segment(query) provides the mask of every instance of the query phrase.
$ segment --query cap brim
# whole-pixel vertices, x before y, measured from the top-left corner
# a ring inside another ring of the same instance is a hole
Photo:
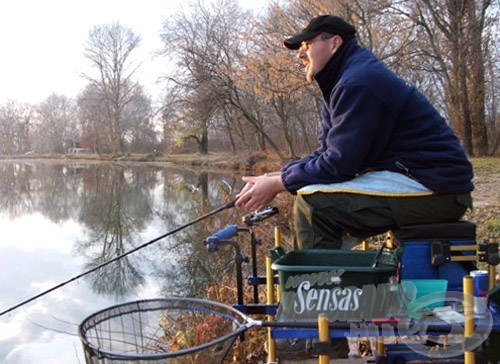
[[[300,48],[302,42],[309,40],[313,38],[321,32],[310,32],[304,31],[296,35],[285,40],[284,43],[285,47],[292,50],[296,50]]]

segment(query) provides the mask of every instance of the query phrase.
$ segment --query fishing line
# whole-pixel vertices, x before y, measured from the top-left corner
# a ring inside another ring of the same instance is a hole
[[[71,332],[63,330],[64,329],[59,329],[33,321],[34,320],[28,320],[32,325],[36,326],[45,330],[59,334],[63,334],[71,336],[78,336],[78,334],[75,334],[72,330]],[[78,324],[72,324],[73,326],[78,327]]]
[[[15,305],[1,312],[0,313],[0,317],[16,309],[41,297],[74,281],[84,276],[94,272],[101,268],[121,259],[160,240],[165,238],[173,234],[198,222],[216,214],[224,210],[234,207],[236,200],[234,200],[215,209],[210,212],[195,219],[164,234],[139,246],[113,258],[95,267],[56,285],[49,289],[38,294]]]

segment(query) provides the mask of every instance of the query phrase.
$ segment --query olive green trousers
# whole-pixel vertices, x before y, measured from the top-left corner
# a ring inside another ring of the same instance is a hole
[[[297,249],[331,249],[350,248],[342,245],[343,237],[348,235],[361,239],[395,229],[404,225],[449,222],[459,220],[468,208],[472,208],[472,199],[470,193],[462,194],[433,195],[413,197],[391,197],[367,195],[348,193],[327,193],[318,192],[308,195],[296,195],[293,212],[293,224],[296,239],[295,244]]]

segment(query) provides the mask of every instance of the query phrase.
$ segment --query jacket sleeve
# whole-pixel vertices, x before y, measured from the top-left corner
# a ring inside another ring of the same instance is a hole
[[[389,141],[396,118],[378,96],[361,86],[348,86],[333,90],[328,105],[324,105],[322,112],[322,133],[320,139],[320,146],[316,151],[301,159],[290,163],[281,169],[281,175],[284,186],[289,192],[294,193],[303,186],[314,184],[334,183],[349,180],[369,167],[369,160],[374,160],[382,152]]]

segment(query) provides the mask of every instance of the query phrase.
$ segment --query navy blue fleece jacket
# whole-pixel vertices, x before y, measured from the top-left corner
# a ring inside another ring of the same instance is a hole
[[[385,170],[402,173],[416,180],[437,194],[472,192],[472,168],[457,138],[444,119],[422,94],[387,68],[368,50],[360,46],[354,38],[347,42],[315,77],[323,95],[324,103],[321,113],[321,131],[319,139],[319,148],[311,154],[284,166],[281,171],[281,178],[286,189],[293,193],[302,187],[308,185],[340,182],[349,180],[366,171]]]

